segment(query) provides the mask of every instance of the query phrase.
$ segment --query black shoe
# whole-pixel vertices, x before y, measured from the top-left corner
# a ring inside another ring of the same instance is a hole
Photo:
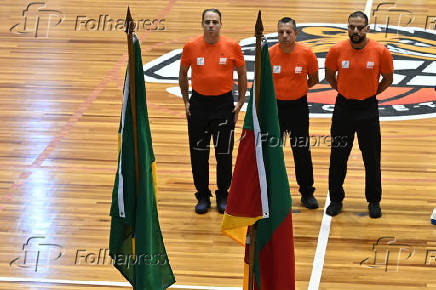
[[[224,213],[226,209],[227,203],[228,192],[226,191],[216,190],[218,191],[215,191],[217,207],[218,212],[222,214]]]
[[[301,202],[303,206],[309,209],[317,209],[318,207],[318,202],[314,196],[312,195],[308,196],[302,196],[301,198]]]
[[[197,205],[195,207],[195,212],[199,214],[203,214],[206,213],[211,206],[210,198],[211,194],[209,190],[208,192],[199,192],[195,193],[195,195],[198,201]]]
[[[380,203],[378,202],[370,202],[368,206],[369,212],[369,216],[372,218],[380,218],[382,214],[381,212]]]
[[[332,201],[329,206],[328,206],[326,210],[326,214],[330,215],[331,216],[335,216],[341,212],[342,206],[342,202],[336,202]]]

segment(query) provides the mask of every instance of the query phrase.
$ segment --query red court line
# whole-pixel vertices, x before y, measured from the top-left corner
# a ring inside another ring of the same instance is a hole
[[[77,121],[81,118],[83,114],[97,98],[110,81],[119,74],[119,70],[126,62],[128,58],[128,54],[126,52],[115,65],[112,69],[97,86],[80,106],[70,119],[68,120],[66,124],[54,137],[46,147],[36,158],[31,164],[30,168],[40,168],[42,164],[54,150],[59,143],[69,132]],[[11,193],[24,183],[32,173],[32,171],[26,171],[20,173],[17,181],[16,179],[9,189],[7,194],[6,194],[1,198],[0,211],[3,210],[5,201],[12,199]],[[173,7],[176,0],[170,0],[168,5],[161,11],[157,19],[163,18]],[[146,35],[151,32],[148,30],[140,34],[142,39],[146,39]]]
[[[53,170],[53,171],[69,169],[72,172],[81,172],[83,171],[99,173],[115,173],[114,167],[98,167],[100,168],[92,167],[83,167],[77,168],[79,167],[55,166],[41,166],[39,167],[48,170]],[[429,183],[436,183],[436,179],[432,178],[390,178],[382,176],[382,180],[386,181],[403,182]],[[314,174],[315,181],[320,180],[328,180],[328,175],[318,175]],[[158,171],[162,173],[172,173],[174,169],[166,170],[161,168],[157,163]],[[355,176],[351,177],[347,177],[354,179],[363,180],[366,178],[363,176]],[[355,168],[348,168],[355,170],[360,170]],[[390,171],[388,170],[381,170],[384,171]],[[0,168],[4,168],[1,165]],[[292,178],[295,179],[295,177]],[[431,173],[433,172],[428,172]]]
[[[67,122],[67,124],[56,134],[54,139],[50,142],[43,152],[38,155],[36,159],[32,163],[32,167],[39,167],[42,163],[50,154],[54,150],[56,146],[61,140],[72,128],[75,123],[81,118],[83,114],[97,98],[110,81],[118,76],[120,68],[125,64],[128,58],[128,54],[126,52],[112,69],[104,78],[88,97],[79,107],[77,111],[73,115]],[[160,19],[168,13],[172,8],[176,0],[171,0],[168,6],[161,12],[157,18]],[[148,30],[141,34],[141,38],[145,39],[147,34],[151,32]]]

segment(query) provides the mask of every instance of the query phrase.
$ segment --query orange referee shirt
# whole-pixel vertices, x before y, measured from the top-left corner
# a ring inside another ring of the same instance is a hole
[[[388,49],[384,46],[369,38],[367,45],[361,49],[355,49],[351,47],[350,40],[345,40],[338,43],[330,49],[327,55],[325,63],[325,67],[334,71],[338,71],[337,82],[337,88],[339,93],[348,99],[355,99],[362,100],[375,95],[378,88],[380,73],[393,73],[393,59]]]
[[[199,36],[185,44],[181,58],[181,64],[186,67],[191,67],[192,71],[191,78],[192,84],[192,88],[199,93],[205,95],[219,95],[230,92],[233,87],[233,75],[234,67],[239,67],[245,64],[244,57],[241,48],[238,43],[230,39],[221,36],[218,42],[214,44],[209,44],[205,42],[203,36]]]
[[[310,48],[297,42],[294,50],[290,53],[284,53],[280,48],[278,43],[269,48],[270,59],[273,70],[273,78],[276,95],[276,98],[280,100],[295,100],[307,94],[308,90],[307,80],[307,76],[317,71],[318,71],[318,63],[315,55]]]

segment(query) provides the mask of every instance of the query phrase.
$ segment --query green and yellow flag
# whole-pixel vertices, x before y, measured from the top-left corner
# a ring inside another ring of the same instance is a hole
[[[146,102],[146,94],[140,45],[135,35],[133,39],[134,53],[134,73],[136,100],[136,110],[138,145],[139,177],[139,187],[136,186],[136,179],[134,141],[129,83],[130,82],[129,69],[127,69],[125,80],[122,111],[119,129],[119,146],[118,167],[112,194],[110,243],[109,248],[114,265],[131,284],[134,289],[140,290],[151,289],[155,290],[168,288],[175,280],[165,249],[158,219],[156,190],[155,159],[153,151]]]

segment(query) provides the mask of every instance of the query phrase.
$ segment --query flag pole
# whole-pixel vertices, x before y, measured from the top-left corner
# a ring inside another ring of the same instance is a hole
[[[256,113],[259,114],[260,98],[260,91],[261,81],[260,83],[261,75],[261,41],[263,36],[263,32],[264,30],[261,18],[261,12],[259,9],[258,16],[255,27],[256,46],[255,55],[255,91],[256,109]]]
[[[261,74],[261,43],[264,29],[261,18],[261,12],[259,9],[257,20],[255,26],[256,47],[255,54],[255,96],[256,114],[259,115],[260,101]],[[250,239],[249,250],[249,279],[248,290],[254,290],[254,262],[256,247],[256,223],[249,227],[249,235]]]
[[[128,49],[128,58],[129,80],[129,89],[131,101],[131,108],[133,129],[134,145],[135,166],[136,174],[136,194],[139,187],[139,170],[138,147],[137,119],[136,116],[136,99],[135,76],[135,55],[133,47],[133,35],[135,24],[132,19],[129,7],[128,8],[125,23],[126,27],[125,31],[127,35]]]

